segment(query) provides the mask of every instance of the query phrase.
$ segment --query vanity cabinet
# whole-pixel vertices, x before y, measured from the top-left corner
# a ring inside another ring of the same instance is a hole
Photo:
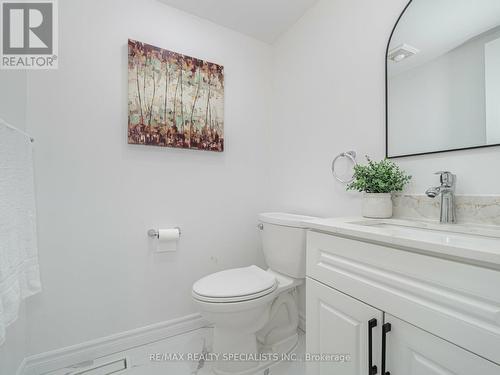
[[[351,375],[368,374],[368,369],[370,365],[370,351],[372,355],[372,366],[380,367],[380,357],[375,353],[380,353],[381,333],[381,328],[383,320],[383,312],[324,285],[309,278],[306,283],[307,307],[307,327],[306,344],[308,353],[317,354],[339,355],[339,357],[327,358],[320,361],[308,361],[308,374],[336,374]]]
[[[381,374],[386,359],[385,370],[392,375],[424,375],[465,374],[500,375],[500,294],[498,290],[500,271],[448,259],[442,259],[406,249],[400,249],[320,232],[309,231],[307,242],[307,353],[314,353],[351,355],[351,363],[333,362],[308,362],[308,375],[325,374],[370,374],[370,353],[372,366],[377,366],[377,374]],[[376,318],[377,325],[370,330],[369,322]]]
[[[390,315],[385,313],[385,322],[391,324],[391,331],[386,334],[386,358],[387,364],[385,369],[393,375],[409,375],[468,375],[472,374],[491,375],[500,375],[500,367],[474,354]]]

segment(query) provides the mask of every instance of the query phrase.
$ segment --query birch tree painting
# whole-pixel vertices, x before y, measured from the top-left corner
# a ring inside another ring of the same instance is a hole
[[[135,144],[194,149],[222,152],[224,148],[224,72],[222,66],[166,50],[129,39],[128,44],[128,143]]]

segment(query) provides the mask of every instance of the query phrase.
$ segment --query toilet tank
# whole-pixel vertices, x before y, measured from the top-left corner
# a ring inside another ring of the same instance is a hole
[[[268,267],[275,271],[293,278],[305,278],[306,268],[306,234],[308,226],[307,221],[317,219],[313,217],[281,213],[263,213],[259,215],[260,229],[263,250]]]

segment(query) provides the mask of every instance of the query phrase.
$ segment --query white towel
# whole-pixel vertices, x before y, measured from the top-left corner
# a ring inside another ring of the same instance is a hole
[[[41,290],[37,252],[35,205],[32,148],[32,145],[26,135],[9,128],[0,122],[0,345],[5,341],[6,327],[13,323],[17,318],[20,305],[23,299],[37,293]]]

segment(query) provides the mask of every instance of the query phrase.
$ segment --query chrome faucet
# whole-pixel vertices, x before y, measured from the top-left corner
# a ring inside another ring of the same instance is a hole
[[[458,221],[456,219],[455,198],[456,176],[450,172],[446,171],[441,171],[434,174],[440,175],[441,186],[437,187],[431,187],[426,191],[426,195],[431,198],[434,198],[441,194],[441,202],[440,223],[449,223],[454,224]]]

